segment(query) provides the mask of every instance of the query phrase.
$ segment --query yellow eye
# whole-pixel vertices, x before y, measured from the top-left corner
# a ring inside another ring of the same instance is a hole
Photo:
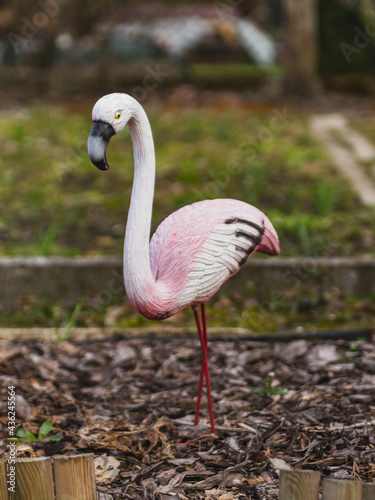
[[[115,114],[115,119],[117,120],[121,118],[122,114],[120,111],[117,111]]]

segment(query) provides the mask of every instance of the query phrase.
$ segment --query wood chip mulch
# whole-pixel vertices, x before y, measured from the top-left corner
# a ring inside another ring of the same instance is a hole
[[[103,500],[128,499],[274,499],[278,498],[278,470],[286,467],[319,470],[325,476],[375,481],[375,344],[369,340],[297,340],[287,343],[238,340],[214,340],[209,342],[210,371],[217,428],[216,435],[209,434],[207,402],[203,397],[200,426],[192,426],[196,393],[200,369],[200,347],[197,339],[138,338],[74,343],[70,342],[56,343],[33,340],[9,343],[0,353],[1,408],[0,427],[6,432],[7,420],[6,403],[8,386],[16,385],[18,426],[35,434],[44,420],[51,419],[54,426],[49,436],[38,442],[18,442],[18,456],[46,456],[94,452],[99,496]],[[54,442],[51,436],[62,433],[62,439]],[[6,453],[0,450],[0,459],[6,459]]]

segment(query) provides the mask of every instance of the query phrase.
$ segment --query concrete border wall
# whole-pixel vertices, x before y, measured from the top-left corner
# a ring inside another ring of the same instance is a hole
[[[97,299],[105,302],[125,295],[122,274],[122,260],[111,257],[89,258],[66,258],[54,257],[46,258],[39,257],[35,258],[0,258],[0,304],[3,309],[12,309],[25,297],[32,296],[40,298],[45,297],[53,301],[61,301],[68,304],[87,299]],[[224,293],[229,295],[252,296],[265,301],[280,299],[285,291],[301,291],[310,286],[324,285],[338,288],[346,294],[356,297],[375,295],[375,259],[363,260],[359,259],[289,258],[254,258],[249,260],[240,272],[225,283],[218,293]]]

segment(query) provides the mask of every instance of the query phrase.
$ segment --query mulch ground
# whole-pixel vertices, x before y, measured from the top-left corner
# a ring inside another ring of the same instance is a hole
[[[216,340],[209,342],[209,355],[217,435],[209,434],[207,400],[202,401],[200,426],[191,426],[200,369],[200,348],[198,339],[160,338],[140,338],[77,343],[65,342],[59,344],[34,340],[10,343],[0,353],[0,370],[2,411],[0,421],[2,428],[6,431],[7,421],[5,404],[8,386],[16,385],[18,426],[37,434],[40,424],[51,418],[54,428],[42,442],[18,442],[18,456],[48,456],[94,452],[98,487],[102,499],[265,499],[276,499],[278,494],[278,469],[285,467],[319,470],[325,476],[373,481],[375,477],[375,345],[370,340],[344,341],[317,341],[297,340],[287,343],[270,343],[241,340],[232,341]],[[62,440],[54,441],[50,437],[62,433]],[[7,457],[3,450],[0,459]]]

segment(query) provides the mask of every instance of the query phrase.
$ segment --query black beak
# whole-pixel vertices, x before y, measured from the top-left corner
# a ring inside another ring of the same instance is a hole
[[[106,158],[106,152],[109,142],[110,138],[115,134],[113,127],[109,124],[101,121],[94,121],[88,138],[87,144],[88,150],[88,154],[91,161],[95,166],[101,170],[107,170],[109,167]]]

